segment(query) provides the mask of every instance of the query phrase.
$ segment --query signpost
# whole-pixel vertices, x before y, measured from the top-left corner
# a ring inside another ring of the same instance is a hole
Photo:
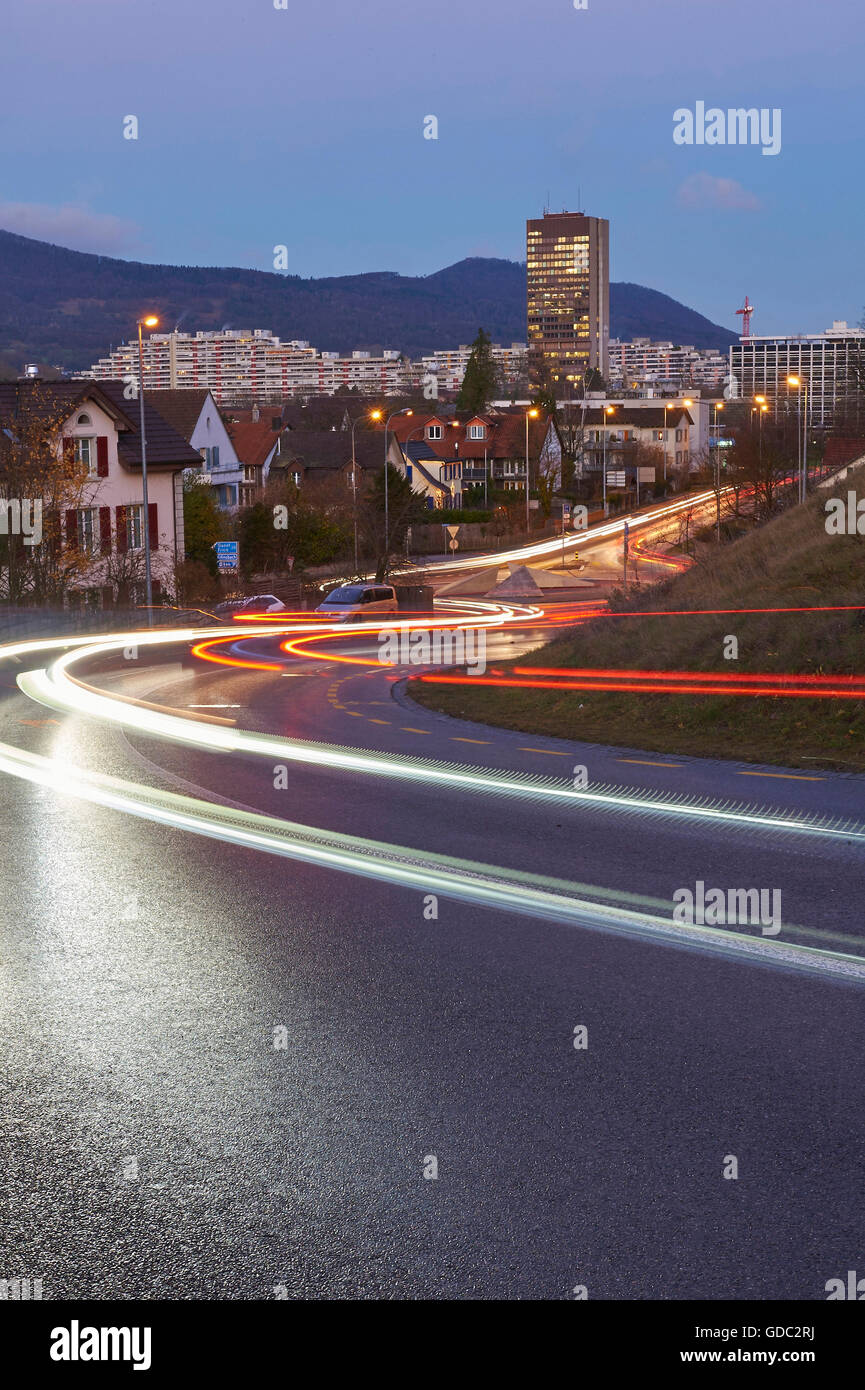
[[[446,529],[448,536],[448,542],[451,553],[458,549],[458,542],[457,537],[460,525],[446,525]]]
[[[237,572],[239,566],[238,541],[221,541],[214,544],[219,572]]]

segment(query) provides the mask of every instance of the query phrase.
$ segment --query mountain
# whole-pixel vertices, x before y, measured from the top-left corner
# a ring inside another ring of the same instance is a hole
[[[314,279],[246,269],[150,265],[74,251],[0,230],[0,352],[8,373],[16,375],[28,360],[74,370],[88,367],[113,346],[134,336],[137,319],[145,310],[159,314],[163,327],[192,331],[224,328],[268,328],[284,340],[304,338],[320,349],[343,351],[377,345],[398,349],[412,356],[472,341],[481,325],[497,342],[525,341],[525,265],[501,259],[469,258],[425,277],[407,277],[388,272]],[[649,336],[697,346],[727,347],[737,336],[667,296],[639,285],[611,284],[611,332],[617,337]]]

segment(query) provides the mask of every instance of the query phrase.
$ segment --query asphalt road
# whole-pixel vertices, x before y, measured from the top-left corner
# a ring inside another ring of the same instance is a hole
[[[5,776],[0,777],[2,970],[4,1211],[0,1276],[42,1278],[45,1298],[273,1298],[276,1288],[301,1298],[567,1299],[582,1284],[592,1299],[823,1299],[825,1282],[863,1264],[863,989],[781,969],[439,899],[437,921],[424,918],[424,893],[208,840]],[[823,838],[619,809],[531,802],[291,763],[283,790],[266,760],[181,746],[35,706],[14,688],[14,667],[1,667],[0,739],[74,765],[416,850],[523,870],[669,904],[676,888],[696,883],[780,888],[784,921],[803,943],[865,953],[862,847],[845,835]],[[865,806],[864,779],[826,774],[807,782],[767,769],[569,744],[463,724],[412,707],[399,680],[315,661],[271,673],[149,664],[144,656],[99,683],[166,706],[238,721],[239,727],[504,771],[566,778],[582,763],[591,783],[753,804],[828,818],[857,817]],[[576,1026],[588,1028],[588,1048],[573,1047]],[[729,1154],[738,1160],[737,1180],[722,1177]]]

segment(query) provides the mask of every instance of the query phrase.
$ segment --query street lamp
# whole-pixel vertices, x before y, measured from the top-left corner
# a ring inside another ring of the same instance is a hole
[[[667,479],[667,435],[668,431],[667,420],[667,411],[672,408],[675,408],[675,403],[672,405],[665,403],[663,407],[664,413],[664,437],[663,441],[664,449],[664,478],[665,484]]]
[[[807,490],[807,422],[808,400],[808,380],[797,375],[788,375],[787,384],[798,391],[798,416],[800,423],[803,419],[803,391],[804,393],[804,426],[798,431],[800,435],[799,502],[804,502]]]
[[[528,539],[530,528],[530,509],[529,504],[530,482],[529,447],[529,419],[538,417],[539,412],[537,408],[531,408],[526,412],[525,421],[525,468],[526,472],[525,483],[526,505],[526,523],[527,539]]]
[[[720,495],[721,491],[720,474],[720,454],[717,412],[724,409],[723,403],[713,402],[714,413],[715,454],[716,513],[716,521],[717,541],[720,545]]]
[[[356,481],[355,429],[359,422],[369,419],[376,420],[381,418],[381,411],[375,410],[370,412],[369,416],[363,415],[355,418],[351,423],[352,474],[353,502],[354,558],[355,572],[357,573],[359,568]]]
[[[156,315],[149,315],[137,320],[138,340],[139,375],[138,387],[141,446],[142,474],[143,522],[142,528],[145,559],[145,601],[148,617],[148,626],[152,625],[152,585],[148,495],[144,398],[143,353],[142,327],[153,328],[158,326],[159,320]]]
[[[606,463],[607,441],[607,421],[604,421],[603,452],[603,498],[604,514],[607,515],[607,480]],[[608,416],[614,414],[615,406],[606,406],[604,413]]]
[[[384,436],[384,486],[385,520],[384,552],[385,574],[387,570],[389,550],[389,509],[388,486],[388,432],[391,421],[401,415],[412,416],[414,411],[410,408],[404,408],[391,414],[385,423]],[[373,418],[380,418],[382,412],[373,412]]]

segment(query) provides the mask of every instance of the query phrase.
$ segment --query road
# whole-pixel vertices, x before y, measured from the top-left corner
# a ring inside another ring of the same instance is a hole
[[[862,972],[832,973],[836,953],[865,956],[861,910],[863,779],[826,774],[807,782],[767,769],[570,744],[481,728],[423,711],[408,700],[402,672],[287,657],[277,672],[227,668],[139,647],[137,658],[78,670],[94,686],[192,718],[198,732],[243,730],[382,755],[385,771],[193,746],[90,714],[33,703],[15,677],[56,657],[38,654],[1,665],[0,742],[53,760],[52,785],[2,776],[0,806],[8,867],[2,881],[5,1170],[4,1271],[44,1281],[45,1297],[567,1299],[579,1285],[597,1299],[822,1299],[825,1281],[861,1264],[864,1228],[857,1197],[863,1157]],[[204,835],[81,798],[73,769],[318,828],[321,845],[341,834],[412,852],[412,882],[370,877]],[[630,911],[669,918],[673,892],[696,881],[781,889],[785,927],[777,943],[753,937],[754,956],[733,949],[735,932],[716,931],[713,945],[614,928]],[[482,864],[557,882],[613,910],[606,923],[518,910],[517,893],[493,907],[444,891],[431,918],[427,899],[441,866],[435,855],[471,862],[458,871],[469,895]],[[494,772],[516,784],[537,776],[538,795],[391,775],[401,757]],[[586,766],[590,788],[618,788],[603,805],[549,792],[555,777],[566,787],[576,764]],[[529,625],[491,638],[490,657],[517,653],[538,639]],[[695,801],[756,805],[752,817],[699,819]],[[262,635],[238,648],[283,662],[275,641]],[[782,954],[786,943],[814,951],[801,967]],[[364,639],[336,645],[332,654],[363,656]],[[739,1163],[736,1181],[721,1176],[731,1154]],[[588,1047],[574,1048],[577,1027],[588,1029]],[[680,798],[675,815],[659,806],[664,796]],[[778,830],[766,812],[797,823]],[[839,817],[852,829],[825,834]]]

